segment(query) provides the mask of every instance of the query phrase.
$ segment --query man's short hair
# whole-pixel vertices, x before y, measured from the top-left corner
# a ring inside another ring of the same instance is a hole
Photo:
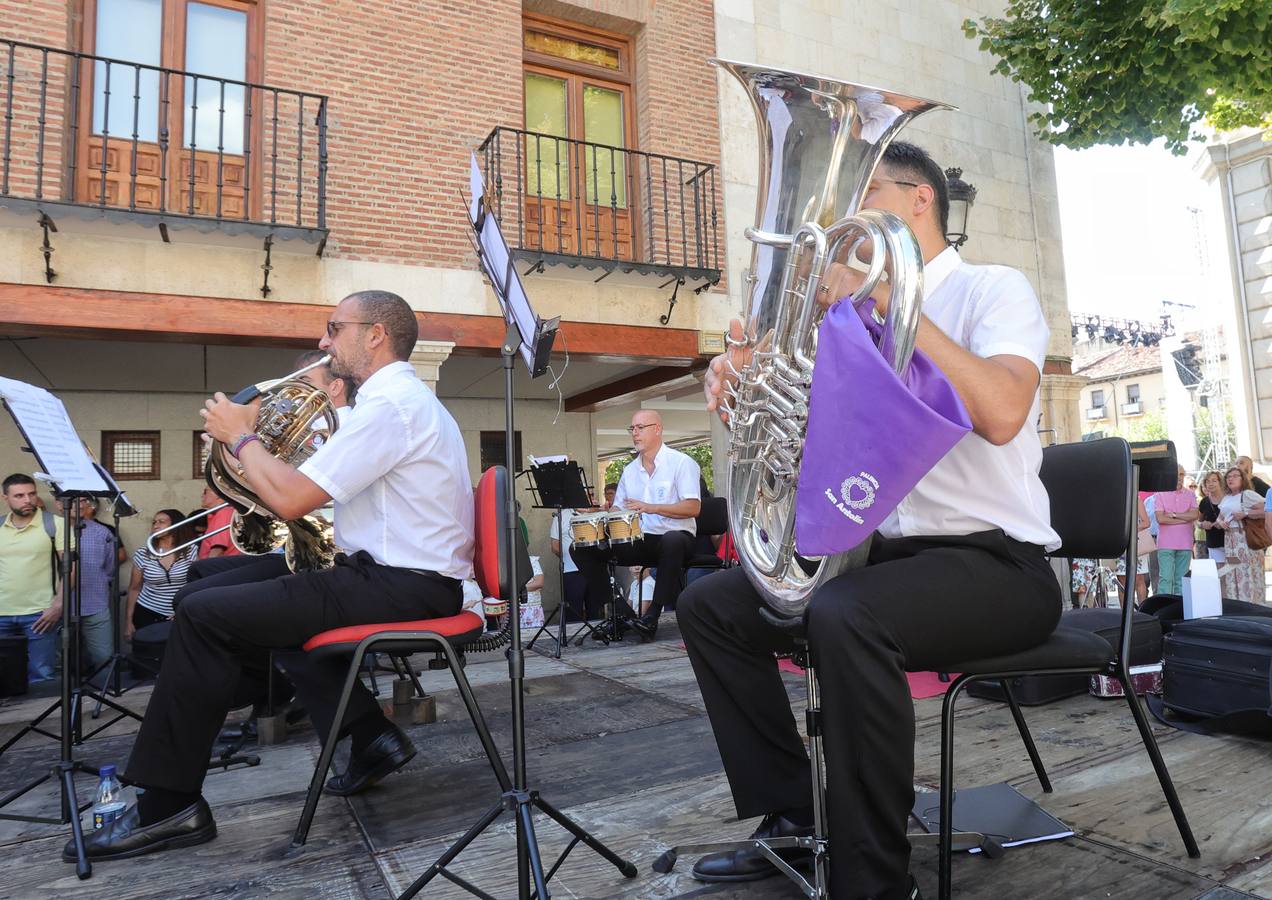
[[[365,322],[381,324],[389,335],[393,354],[398,360],[409,360],[418,339],[418,322],[413,311],[403,298],[392,292],[376,290],[355,292],[347,297],[358,300],[362,318]]]
[[[882,161],[888,168],[889,172],[903,179],[930,186],[935,193],[938,223],[943,235],[948,233],[949,197],[947,180],[943,171],[926,150],[914,144],[902,141],[895,141],[885,150]]]
[[[12,486],[28,484],[34,487],[36,483],[32,477],[23,473],[14,473],[5,478],[2,484],[4,493],[6,494]]]
[[[616,492],[618,488],[618,483],[614,482],[605,484],[603,491],[607,492],[612,490]]]

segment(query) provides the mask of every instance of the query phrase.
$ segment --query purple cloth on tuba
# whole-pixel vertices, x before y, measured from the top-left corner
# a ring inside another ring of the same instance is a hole
[[[819,329],[817,359],[810,395],[809,415],[796,499],[795,544],[800,555],[821,556],[850,550],[863,542],[940,459],[972,428],[965,406],[948,380],[930,359],[916,349],[903,382],[877,349],[886,329],[872,319],[873,302],[867,301],[857,308],[847,298],[830,308]]]

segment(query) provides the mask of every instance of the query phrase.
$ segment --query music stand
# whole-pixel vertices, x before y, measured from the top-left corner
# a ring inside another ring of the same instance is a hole
[[[522,473],[529,476],[532,494],[536,498],[532,508],[553,510],[557,525],[561,552],[558,556],[558,567],[561,589],[561,601],[532,638],[525,649],[532,650],[537,640],[546,631],[555,644],[553,658],[559,659],[566,642],[566,609],[564,558],[568,546],[564,520],[564,509],[586,508],[593,505],[585,472],[575,461],[552,461],[532,464],[531,468]],[[587,621],[586,599],[582,615],[584,624],[573,637],[578,637],[584,630],[591,631],[592,627]],[[550,631],[553,617],[558,618],[558,633],[554,637]]]
[[[471,894],[482,897],[491,896],[446,871],[445,866],[506,812],[514,813],[516,824],[518,900],[531,900],[531,880],[536,900],[548,900],[547,879],[558,870],[573,847],[581,841],[619,869],[626,878],[636,877],[637,867],[616,854],[527,785],[524,698],[524,650],[521,644],[520,621],[521,589],[526,580],[517,575],[518,516],[514,480],[508,492],[505,546],[509,569],[508,582],[516,587],[510,598],[510,647],[508,654],[512,701],[513,751],[513,788],[503,793],[498,803],[399,896],[399,900],[415,896],[435,875],[444,874]],[[474,154],[471,159],[471,202],[467,207],[472,241],[481,269],[489,280],[508,324],[500,352],[504,377],[505,435],[505,461],[509,476],[516,472],[513,397],[513,359],[520,353],[532,379],[546,372],[550,351],[559,320],[543,321],[533,312],[512,262],[512,256],[487,199],[480,169]],[[533,821],[533,809],[540,810],[569,832],[572,838],[545,875]]]
[[[0,812],[0,819],[45,824],[70,824],[76,855],[76,874],[82,880],[91,876],[92,870],[85,853],[79,814],[92,804],[79,805],[73,778],[79,770],[97,774],[97,769],[75,760],[73,750],[82,687],[79,683],[78,658],[74,643],[78,638],[78,596],[72,585],[71,571],[75,545],[73,538],[79,517],[79,499],[111,496],[111,491],[95,469],[73,427],[61,401],[45,390],[0,376],[0,400],[13,419],[41,470],[36,476],[54,487],[54,496],[64,504],[64,550],[60,563],[62,598],[61,646],[63,661],[61,692],[59,699],[0,748],[1,754],[29,731],[59,739],[61,751],[58,763],[42,776],[0,798],[1,809],[53,777],[59,781],[61,790],[59,819]],[[55,735],[38,727],[55,710],[60,710],[60,734]],[[131,716],[132,712],[94,694],[115,710]]]

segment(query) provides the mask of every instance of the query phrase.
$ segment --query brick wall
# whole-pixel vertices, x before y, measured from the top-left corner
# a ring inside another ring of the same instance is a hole
[[[330,257],[466,268],[472,264],[457,190],[467,184],[468,154],[495,125],[522,126],[521,2],[494,0],[478,4],[453,0],[323,0],[270,0],[265,6],[264,84],[329,95],[327,223],[333,233],[326,251]],[[713,15],[710,0],[672,0],[595,3],[588,0],[531,0],[526,8],[630,34],[636,49],[639,148],[714,163],[719,160],[715,83],[703,61],[713,48]],[[57,46],[71,46],[75,0],[0,0],[0,36]],[[294,102],[284,101],[279,132],[278,208],[280,221],[290,221],[295,210],[297,111]],[[14,153],[30,170],[34,156],[35,113],[20,87],[33,97],[40,63],[36,54],[27,59],[19,80],[22,117],[15,125]],[[318,109],[307,107],[303,178],[312,186],[317,170],[313,121]],[[251,164],[267,177],[261,199],[268,219],[271,204],[268,139],[260,158]],[[253,128],[268,128],[269,109],[257,107]],[[64,133],[60,109],[52,111],[49,128]],[[302,199],[307,220],[313,212],[311,194]],[[46,156],[54,158],[57,140],[46,140]]]

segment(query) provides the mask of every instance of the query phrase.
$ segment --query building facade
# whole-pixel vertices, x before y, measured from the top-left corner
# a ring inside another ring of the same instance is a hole
[[[755,205],[757,148],[753,116],[741,91],[705,63],[715,55],[822,73],[950,102],[963,110],[930,114],[907,132],[979,189],[964,256],[1022,268],[1038,292],[1052,329],[1042,426],[1078,436],[1052,156],[1027,130],[1024,97],[961,32],[961,19],[1000,11],[989,1],[853,4],[764,0],[501,0],[480,4],[271,0],[0,0],[1,100],[6,106],[0,205],[0,373],[52,389],[62,397],[87,444],[107,461],[145,512],[197,505],[200,487],[197,410],[206,396],[288,372],[297,351],[315,345],[333,302],[358,289],[380,288],[403,294],[417,311],[422,335],[412,362],[459,420],[474,470],[504,457],[502,383],[497,353],[505,331],[494,296],[478,271],[463,215],[473,153],[538,314],[562,319],[551,377],[516,379],[519,453],[593,459],[627,447],[623,425],[641,404],[662,410],[673,441],[703,440],[713,427],[699,405],[701,372],[740,303]],[[31,468],[8,421],[0,423],[0,466],[10,471]],[[532,544],[548,564],[546,512],[530,512]],[[131,547],[145,534],[139,518],[123,528]]]

